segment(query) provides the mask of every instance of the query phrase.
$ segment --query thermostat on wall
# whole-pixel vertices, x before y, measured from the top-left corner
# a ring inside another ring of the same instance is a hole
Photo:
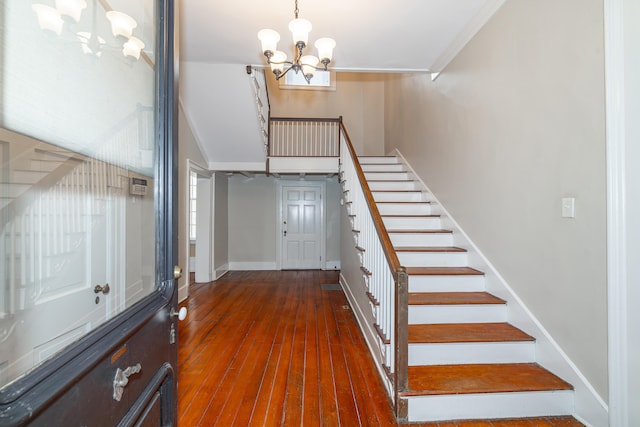
[[[147,189],[147,181],[148,180],[139,178],[133,177],[130,180],[130,194],[133,195],[143,196],[146,195]]]

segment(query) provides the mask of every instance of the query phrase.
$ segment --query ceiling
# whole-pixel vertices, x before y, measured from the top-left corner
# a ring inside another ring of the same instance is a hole
[[[439,72],[500,6],[506,0],[299,0],[300,17],[312,21],[313,27],[309,37],[310,44],[320,37],[333,37],[337,43],[331,68],[340,71],[426,71]],[[282,37],[278,47],[291,58],[293,50],[288,24],[293,18],[294,0],[181,0],[181,61],[227,64],[264,65],[264,60],[256,34],[260,29],[271,28],[279,32]]]

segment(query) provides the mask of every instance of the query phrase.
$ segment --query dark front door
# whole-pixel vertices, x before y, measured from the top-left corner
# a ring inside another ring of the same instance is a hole
[[[0,11],[0,426],[56,426],[175,425],[177,372],[177,247],[175,243],[177,143],[174,60],[174,2],[170,0],[1,0]]]

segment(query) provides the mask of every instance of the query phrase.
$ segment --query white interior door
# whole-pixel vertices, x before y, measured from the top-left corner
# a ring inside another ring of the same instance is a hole
[[[322,254],[323,231],[322,222],[323,217],[322,200],[322,186],[294,186],[282,185],[282,269],[317,269],[321,268]]]

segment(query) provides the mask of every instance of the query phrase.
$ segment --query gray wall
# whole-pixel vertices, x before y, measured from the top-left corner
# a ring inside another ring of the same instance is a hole
[[[240,268],[244,269],[275,268],[277,260],[277,238],[276,234],[277,208],[276,181],[275,177],[257,176],[250,178],[236,174],[228,179],[228,190],[229,262],[231,269]],[[326,181],[326,206],[325,217],[327,234],[326,249],[326,260],[340,260],[340,238],[339,233],[340,221],[339,188],[338,181],[334,178]]]
[[[533,1],[508,1],[433,83],[428,75],[390,76],[385,87],[385,149],[398,148],[444,205],[605,400],[607,396],[607,324],[604,103],[603,0]],[[560,218],[561,197],[576,197],[576,219]]]
[[[214,255],[213,266],[216,272],[216,277],[228,269],[229,255],[229,234],[228,230],[229,226],[228,213],[228,177],[223,173],[216,173],[214,179],[214,205],[213,209],[214,215],[214,230],[213,239]]]

